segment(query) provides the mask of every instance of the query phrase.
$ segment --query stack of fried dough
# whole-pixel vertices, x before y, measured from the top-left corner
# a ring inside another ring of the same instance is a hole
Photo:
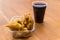
[[[18,31],[27,31],[32,30],[34,22],[32,17],[31,17],[30,13],[25,13],[23,18],[19,18],[15,19],[11,22],[6,25],[6,27],[10,28],[11,30]]]

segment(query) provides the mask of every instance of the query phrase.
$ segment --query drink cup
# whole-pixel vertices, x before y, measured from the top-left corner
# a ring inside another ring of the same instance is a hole
[[[36,1],[32,2],[32,3],[34,14],[35,22],[38,23],[43,23],[44,19],[45,12],[47,4],[45,1]]]

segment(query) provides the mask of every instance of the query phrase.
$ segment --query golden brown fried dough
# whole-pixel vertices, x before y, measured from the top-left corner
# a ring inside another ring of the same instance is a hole
[[[12,21],[12,22],[7,25],[6,26],[10,28],[12,30],[18,30],[23,31],[21,30],[27,31],[32,29],[33,27],[34,22],[33,19],[29,13],[25,13],[24,18],[25,19],[21,18],[17,18]]]
[[[25,18],[24,19],[24,23],[26,27],[30,30],[33,28],[34,21],[33,20],[31,16],[31,15],[26,13],[24,16]]]
[[[17,18],[12,21],[16,22],[20,24],[23,24],[23,18]]]
[[[5,26],[9,27],[11,30],[17,30],[18,28],[17,29],[18,23],[11,23]]]
[[[33,24],[31,23],[30,22],[27,26],[28,30],[31,30],[33,28]]]
[[[12,23],[9,24],[5,26],[9,27],[11,30],[20,30],[21,28],[21,31],[24,26],[16,22]]]

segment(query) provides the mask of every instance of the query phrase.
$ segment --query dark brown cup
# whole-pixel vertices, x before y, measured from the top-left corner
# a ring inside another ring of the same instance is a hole
[[[32,2],[32,3],[34,14],[35,22],[38,23],[43,23],[45,11],[46,9],[47,3],[43,1],[36,1]]]

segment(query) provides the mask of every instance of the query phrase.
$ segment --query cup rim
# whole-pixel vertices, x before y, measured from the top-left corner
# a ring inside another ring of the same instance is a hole
[[[47,6],[48,5],[46,1],[33,1],[32,4],[33,7],[34,5],[34,3],[43,3],[47,5],[44,6]]]

